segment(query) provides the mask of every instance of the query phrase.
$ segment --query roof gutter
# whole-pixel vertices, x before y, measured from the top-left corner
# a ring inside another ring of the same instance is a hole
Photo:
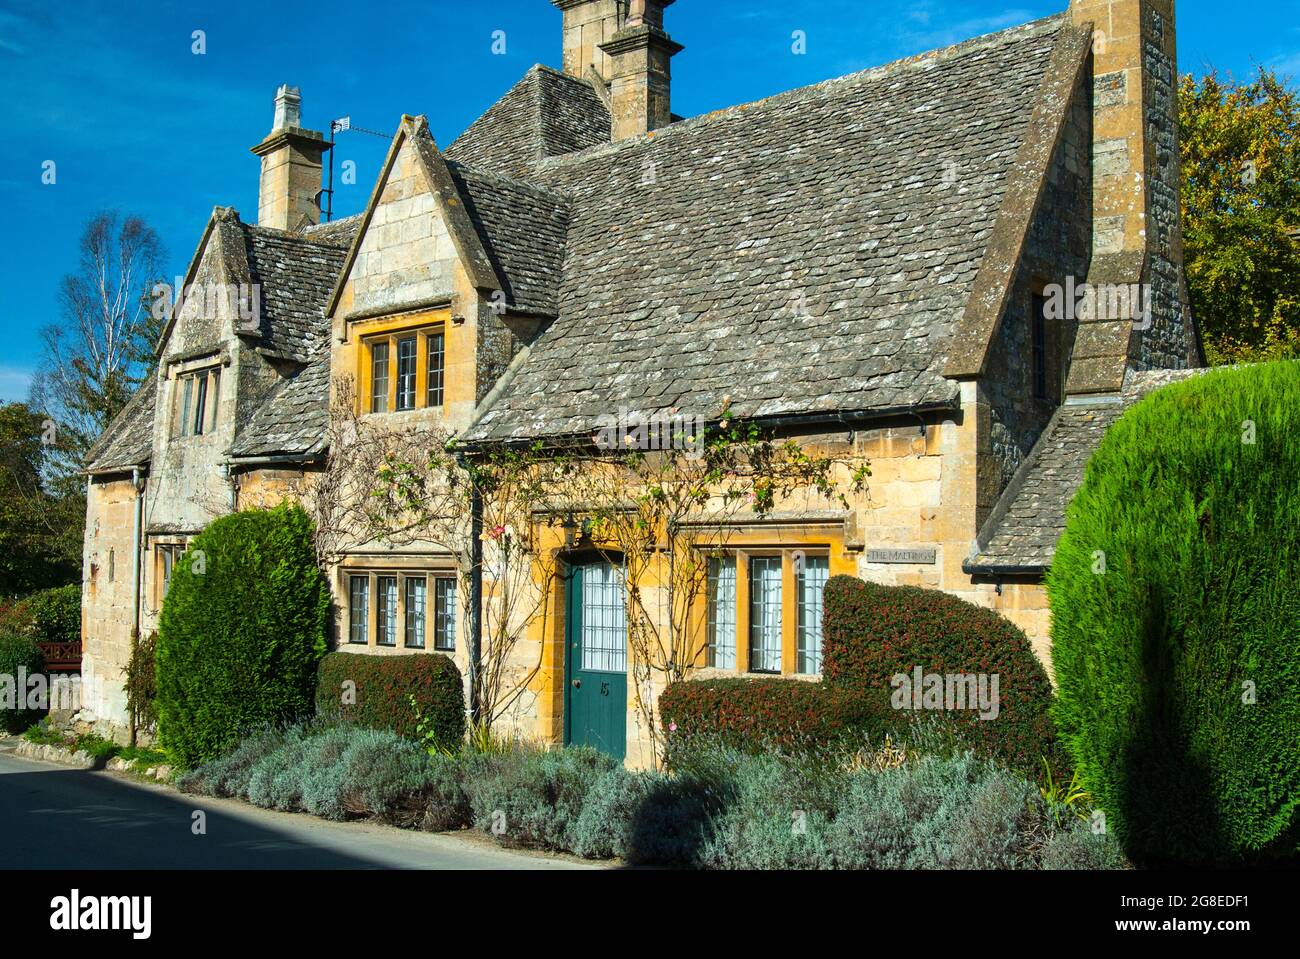
[[[738,421],[767,428],[818,426],[837,426],[849,429],[870,422],[907,416],[921,416],[925,414],[958,412],[962,408],[959,401],[940,402],[834,413],[822,413],[787,415],[747,418],[737,417]],[[471,454],[497,448],[516,448],[531,445],[541,440],[548,449],[557,449],[566,441],[592,441],[589,432],[560,434],[552,437],[527,436],[495,440],[462,441],[458,445],[464,451]],[[497,398],[497,391],[505,387],[504,379],[512,373],[508,370],[502,381],[484,401],[483,414],[490,408],[490,402]],[[481,419],[481,413],[464,431],[470,432]],[[723,421],[716,419],[705,425],[715,427]]]
[[[320,462],[323,458],[324,448],[314,448],[299,454],[275,454],[245,457],[229,457],[228,464],[231,468],[283,465],[304,465]]]
[[[132,541],[133,585],[133,623],[131,635],[133,663],[136,658],[135,654],[140,642],[142,593],[143,555],[142,532],[143,528],[145,484],[140,468],[134,468],[132,472],[132,483],[136,493]],[[136,717],[133,713],[128,717],[130,726],[130,745],[137,745],[137,728]]]
[[[1006,576],[1045,576],[1051,566],[998,566],[987,564],[977,564],[968,559],[962,562],[962,571],[969,575]]]

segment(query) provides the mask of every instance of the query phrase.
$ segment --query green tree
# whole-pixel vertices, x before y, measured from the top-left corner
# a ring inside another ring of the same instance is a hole
[[[1261,68],[1253,81],[1239,84],[1212,72],[1198,81],[1188,74],[1182,79],[1179,100],[1183,175],[1182,199],[1186,271],[1190,296],[1211,364],[1300,356],[1300,94],[1272,71]]]
[[[21,403],[0,404],[0,596],[20,596],[41,588],[77,581],[81,554],[81,533],[84,522],[85,501],[78,485],[62,486],[49,478],[48,468],[54,432],[48,419]]]
[[[1139,864],[1218,861],[1235,864],[1262,854],[1292,856],[1300,850],[1300,505],[1300,362],[1278,361],[1215,371],[1166,387],[1138,403],[1107,431],[1074,498],[1046,585],[1052,613],[1052,657],[1058,689],[1052,715],[1084,785],[1106,816],[1107,824]]]
[[[161,323],[152,308],[155,290],[163,274],[164,253],[156,231],[140,218],[103,210],[89,219],[80,240],[78,269],[64,277],[59,290],[60,320],[42,330],[43,352],[28,404],[50,416],[58,425],[57,440],[48,467],[61,478],[70,477],[83,467],[85,453],[131,397],[152,364]]]
[[[195,538],[174,570],[160,618],[156,651],[156,706],[161,743],[184,769],[214,758],[237,743],[241,735],[260,724],[291,722],[311,715],[314,705],[317,665],[326,648],[325,632],[330,602],[329,584],[314,559],[312,522],[298,505],[286,501],[272,510],[246,510],[217,519]]]

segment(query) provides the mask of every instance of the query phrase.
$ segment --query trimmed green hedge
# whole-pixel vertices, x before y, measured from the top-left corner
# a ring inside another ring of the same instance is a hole
[[[737,679],[695,680],[671,684],[660,697],[659,706],[671,749],[673,740],[689,740],[700,735],[712,738],[732,747],[753,752],[769,748],[790,749],[854,744],[866,739],[876,742],[897,723],[885,696],[856,696],[820,683],[785,679]]]
[[[0,689],[0,724],[6,732],[14,733],[23,731],[38,720],[43,714],[43,710],[29,710],[25,708],[28,690],[25,685],[19,685],[19,669],[24,668],[28,676],[43,672],[44,668],[43,656],[35,641],[27,636],[9,634],[0,636],[0,676],[9,677],[7,684],[10,689]],[[8,699],[11,688],[14,708],[9,708]]]
[[[825,587],[823,623],[823,681],[818,683],[787,679],[729,679],[672,683],[659,699],[663,725],[683,739],[707,735],[744,750],[879,743],[886,734],[898,738],[923,736],[939,751],[968,749],[1036,777],[1046,757],[1060,775],[1064,770],[1049,712],[1052,696],[1050,681],[1022,632],[998,614],[939,591],[878,585],[847,576],[836,576]],[[892,679],[899,673],[911,676],[918,665],[925,673],[998,675],[997,716],[983,720],[975,709],[941,711],[894,708]]]
[[[74,584],[44,590],[34,593],[24,601],[32,620],[35,639],[39,642],[59,642],[66,643],[79,642],[81,638],[81,585]]]
[[[286,502],[271,510],[245,511],[217,519],[193,540],[181,561],[176,565],[160,619],[157,647],[157,709],[160,739],[175,763],[185,769],[214,758],[236,744],[244,731],[263,723],[289,723],[312,713],[317,663],[325,651],[331,590],[315,561],[310,520],[300,507]]]
[[[465,736],[466,718],[462,675],[451,658],[438,654],[384,656],[337,652],[323,658],[319,667],[316,698],[318,716],[327,720],[340,720],[371,728],[388,730],[410,739],[420,738],[417,728],[418,718],[422,716],[439,745],[449,748],[459,747]],[[412,695],[416,701],[416,709],[409,702]],[[355,699],[345,704],[345,697]]]
[[[958,739],[984,757],[998,759],[1033,776],[1038,774],[1044,756],[1052,754],[1055,732],[1050,716],[1052,685],[1023,632],[999,614],[940,591],[911,587],[885,586],[846,576],[836,576],[825,586],[823,667],[825,684],[855,695],[872,696],[892,691],[891,680],[898,674],[912,675],[916,666],[931,674],[982,674],[998,676],[998,712],[995,719],[981,719],[975,710],[949,710],[938,715]]]
[[[1145,861],[1237,862],[1258,854],[1293,854],[1300,841],[1300,363],[1284,362],[1208,373],[1159,390],[1131,409],[1106,432],[1073,503],[1047,584],[1053,615],[1053,656],[1059,688],[1055,718],[1082,779],[1133,857]]]

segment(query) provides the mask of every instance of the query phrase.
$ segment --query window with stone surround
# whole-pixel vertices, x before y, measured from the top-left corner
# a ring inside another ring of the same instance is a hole
[[[350,644],[368,645],[369,637],[369,577],[365,575],[351,575],[349,579],[349,640]]]
[[[175,379],[176,395],[176,406],[172,435],[180,437],[199,436],[210,433],[216,424],[220,378],[220,367],[212,367],[178,374]]]
[[[381,646],[395,646],[397,642],[398,602],[398,576],[378,576],[377,581],[376,597],[377,611],[377,644]]]
[[[795,549],[738,548],[709,559],[704,601],[705,647],[704,664],[709,668],[744,673],[815,676],[821,673],[822,629],[822,596],[830,574],[830,557],[824,546]]]
[[[401,412],[430,408],[439,408],[444,404],[445,382],[445,331],[442,324],[388,332],[362,338],[362,368],[366,383],[364,408],[372,413]]]
[[[453,652],[456,648],[456,630],[458,619],[456,577],[454,570],[430,568],[417,570],[377,569],[346,569],[343,575],[346,586],[347,607],[343,614],[349,644],[390,648],[398,647],[413,651]]]
[[[155,546],[155,567],[156,571],[155,608],[160,608],[167,593],[174,570],[188,547],[182,543],[162,543]]]

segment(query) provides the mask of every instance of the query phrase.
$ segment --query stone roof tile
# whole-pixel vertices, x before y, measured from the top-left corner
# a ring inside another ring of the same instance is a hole
[[[678,408],[684,413],[715,417],[725,396],[737,416],[782,416],[957,404],[957,385],[943,377],[947,343],[967,299],[1063,19],[1056,17],[923,56],[671,125],[649,135],[536,163],[535,178],[572,199],[559,292],[559,314],[466,437],[483,441],[588,433],[600,414]]]
[[[512,176],[526,175],[536,161],[581,150],[610,140],[610,116],[607,108],[590,84],[538,64],[446,149],[447,158],[475,168]]]
[[[323,310],[342,268],[347,250],[334,242],[322,242],[292,233],[244,224],[250,279],[261,287],[260,345],[275,356],[305,363],[326,344],[328,331]]]
[[[156,401],[156,376],[150,375],[89,450],[86,457],[86,470],[95,473],[109,472],[147,465],[151,459],[153,430]]]
[[[281,380],[271,391],[240,432],[231,450],[231,455],[237,458],[279,455],[299,455],[317,451],[325,439],[328,427],[330,370],[328,354],[317,358],[292,376]]]

